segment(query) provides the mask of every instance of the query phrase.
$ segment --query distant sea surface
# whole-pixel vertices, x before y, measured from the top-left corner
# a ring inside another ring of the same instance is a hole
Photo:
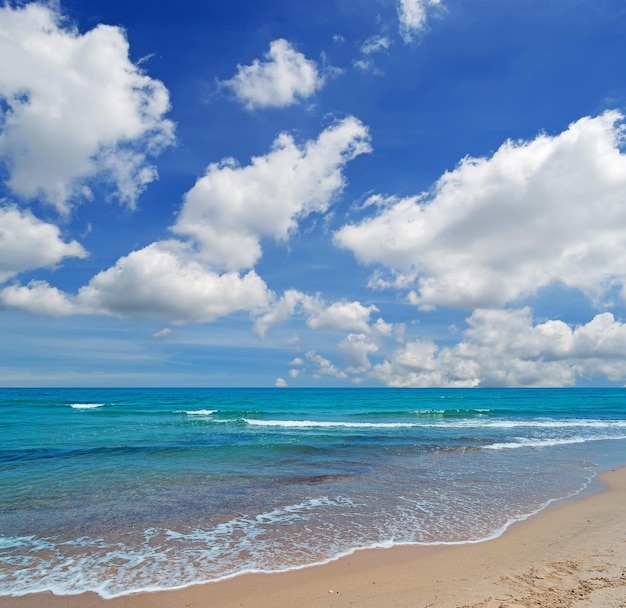
[[[0,394],[0,596],[47,590],[64,595],[91,590],[106,598],[143,590],[175,588],[252,571],[279,571],[326,561],[360,548],[412,544],[469,543],[491,538],[553,502],[582,493],[600,471],[626,463],[626,389],[474,389],[468,390],[316,389],[1,389]]]

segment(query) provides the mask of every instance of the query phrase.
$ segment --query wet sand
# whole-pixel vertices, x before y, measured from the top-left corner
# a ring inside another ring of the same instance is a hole
[[[414,546],[362,551],[328,564],[284,573],[244,575],[225,581],[194,586],[174,591],[145,593],[104,600],[93,594],[60,597],[47,593],[15,597],[0,597],[0,606],[8,608],[342,608],[347,606],[362,608],[626,608],[626,467],[602,475],[603,490],[572,502],[554,506],[527,520],[514,525],[499,538],[475,544],[429,547]]]

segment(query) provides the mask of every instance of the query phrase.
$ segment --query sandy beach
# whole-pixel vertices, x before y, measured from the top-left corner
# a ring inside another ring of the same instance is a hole
[[[528,520],[514,525],[499,538],[475,544],[431,547],[405,547],[362,551],[328,564],[285,573],[245,575],[221,582],[194,586],[175,591],[136,594],[105,601],[94,594],[61,597],[45,594],[1,598],[0,605],[9,608],[230,608],[241,607],[340,608],[349,606],[403,608],[510,608],[529,607],[626,608],[626,468],[605,473],[600,479],[604,487],[573,502],[554,506]]]

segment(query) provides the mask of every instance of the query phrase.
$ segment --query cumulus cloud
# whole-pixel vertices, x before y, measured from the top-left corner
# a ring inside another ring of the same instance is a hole
[[[283,133],[277,137],[270,152],[264,156],[254,157],[248,166],[240,166],[231,158],[209,165],[206,173],[185,196],[184,205],[172,230],[178,235],[190,237],[198,243],[202,257],[217,268],[228,270],[237,270],[252,267],[261,255],[260,238],[268,237],[284,241],[297,226],[298,220],[314,212],[325,212],[347,183],[342,171],[347,162],[371,150],[367,128],[354,117],[348,117],[325,129],[318,138],[299,146],[290,135]]]
[[[263,281],[253,270],[242,276],[234,271],[220,274],[207,269],[199,260],[189,245],[175,240],[156,242],[121,258],[113,267],[99,273],[84,287],[79,290],[77,302],[81,310],[123,316],[140,316],[164,318],[176,322],[210,322],[220,317],[239,311],[249,311],[266,307],[272,295]]]
[[[0,8],[0,99],[5,111],[0,110],[0,157],[8,173],[8,185],[15,194],[26,199],[40,197],[53,204],[62,212],[67,212],[73,200],[90,197],[89,180],[96,177],[112,183],[116,197],[131,209],[145,186],[158,176],[147,158],[173,142],[173,123],[163,117],[169,109],[169,93],[161,82],[151,78],[129,60],[129,46],[123,30],[118,27],[100,25],[83,34],[72,28],[54,6],[32,3],[25,6],[13,8],[7,5]]]
[[[366,306],[357,301],[340,300],[329,304],[319,295],[312,296],[295,290],[287,290],[282,297],[271,302],[269,310],[255,319],[255,331],[260,337],[264,337],[271,326],[285,321],[295,315],[304,315],[306,324],[310,329],[337,332],[349,332],[347,336],[338,342],[337,347],[347,365],[345,369],[338,368],[331,361],[320,356],[312,350],[307,353],[307,360],[315,365],[313,377],[318,378],[324,375],[332,375],[339,378],[347,378],[349,374],[358,373],[370,369],[369,355],[378,352],[382,343],[393,337],[402,338],[405,326],[389,324],[379,317],[372,323],[371,314],[380,312],[375,305]],[[300,376],[304,371],[296,368],[304,365],[304,360],[300,357],[296,357],[288,364],[293,367],[289,372],[292,378]]]
[[[38,314],[69,315],[84,314],[127,317],[161,318],[176,323],[194,322],[205,323],[239,311],[254,312],[267,308],[274,296],[263,281],[253,270],[244,275],[234,272],[219,274],[205,267],[188,244],[174,240],[157,242],[120,258],[114,266],[97,274],[74,295],[64,293],[42,281],[36,281],[24,286],[15,284],[0,291],[0,302],[6,308],[15,308]],[[166,337],[168,330],[164,330],[154,337]]]
[[[406,43],[410,42],[421,32],[425,29],[429,12],[434,8],[441,6],[441,0],[400,0],[397,7],[400,24],[400,33]]]
[[[371,364],[367,355],[377,352],[379,348],[372,336],[364,333],[355,334],[351,333],[345,339],[338,343],[338,347],[345,360],[348,362],[349,367],[347,371],[354,373],[360,373],[370,368]]]
[[[454,346],[440,348],[435,342],[427,340],[412,341],[399,348],[385,362],[374,367],[371,374],[386,385],[396,387],[425,386],[461,387],[481,386],[571,386],[581,377],[605,377],[612,381],[623,381],[626,377],[626,361],[622,358],[626,348],[626,324],[616,321],[611,313],[598,314],[589,323],[573,327],[560,320],[551,320],[536,324],[528,307],[522,309],[506,310],[481,309],[474,311],[468,319],[469,328],[464,333],[463,340]]]
[[[443,175],[435,184],[434,193],[405,198],[375,198],[375,215],[357,224],[344,226],[335,235],[336,244],[351,250],[363,264],[380,264],[390,271],[387,276],[377,270],[372,277],[371,286],[414,287],[409,300],[424,310],[442,305],[464,308],[497,307],[535,293],[541,288],[555,282],[580,290],[597,301],[611,288],[626,284],[626,158],[621,149],[624,139],[623,115],[616,111],[609,111],[599,116],[582,118],[558,135],[541,134],[531,141],[507,141],[489,158],[465,158],[454,170]]]
[[[270,48],[263,62],[257,59],[249,66],[238,65],[236,73],[233,78],[222,83],[233,91],[237,97],[248,109],[289,106],[309,97],[322,87],[324,79],[313,60],[307,59],[305,55],[295,50],[286,39],[278,39],[270,42]]]
[[[280,388],[286,388],[288,385],[286,381],[282,378],[280,377],[276,379],[275,383],[275,387]]]
[[[374,305],[365,306],[359,302],[342,300],[329,304],[319,295],[311,296],[297,290],[286,290],[283,296],[271,302],[267,310],[255,320],[255,331],[259,336],[264,337],[270,327],[286,321],[291,317],[297,314],[303,314],[306,318],[306,325],[312,329],[334,331],[359,331],[366,332],[370,331],[370,315],[378,310]],[[378,332],[378,327],[387,326],[382,319],[378,319],[372,330]]]
[[[343,379],[347,377],[347,373],[339,369],[329,360],[323,357],[314,351],[312,350],[306,353],[307,360],[316,366],[316,371],[313,375],[313,377],[318,379],[322,376],[332,376]]]
[[[18,309],[33,314],[55,316],[67,316],[76,314],[77,309],[72,297],[43,281],[31,281],[28,285],[24,286],[17,284],[11,285],[0,290],[0,304],[3,308],[12,309]]]
[[[88,255],[83,247],[76,241],[65,242],[61,237],[60,229],[55,225],[41,221],[28,211],[22,211],[14,206],[0,207],[0,283],[24,271],[44,267],[53,267],[65,258],[84,258]]]
[[[345,371],[351,374],[365,372],[371,368],[370,355],[378,352],[388,339],[394,337],[399,342],[404,342],[404,325],[400,324],[396,325],[385,322],[380,316],[374,323],[365,325],[359,333],[354,332],[350,333],[342,340],[337,343],[338,351],[348,365]]]
[[[254,331],[259,337],[264,338],[270,328],[286,321],[294,314],[303,301],[314,298],[296,290],[285,290],[283,296],[273,301],[267,310],[256,318],[254,324]]]
[[[307,321],[307,325],[313,329],[321,329],[341,331],[365,331],[369,329],[369,321],[371,313],[379,311],[374,305],[364,306],[358,301],[351,302],[345,301],[338,301],[326,307],[322,306],[313,306],[309,307],[310,316]]]
[[[64,294],[44,282],[13,286],[2,293],[3,306],[45,312],[45,304],[35,300],[49,296],[56,314],[91,314],[162,318],[174,323],[210,321],[242,310],[257,316],[257,333],[262,335],[269,326],[289,317],[298,304],[319,314],[312,323],[328,327],[350,321],[355,328],[360,326],[357,318],[362,311],[355,308],[345,312],[342,307],[324,314],[316,299],[295,291],[287,292],[279,301],[255,271],[239,272],[252,267],[261,254],[260,238],[267,236],[285,240],[296,227],[298,220],[313,212],[324,212],[344,186],[343,166],[351,159],[370,150],[367,129],[357,120],[351,117],[330,126],[317,139],[299,147],[290,136],[281,135],[268,155],[255,158],[250,166],[239,167],[230,162],[212,165],[187,195],[181,212],[172,230],[181,237],[157,242],[120,258],[114,266],[98,273],[74,295]],[[33,217],[10,208],[6,213],[12,223],[10,235],[0,239],[0,248],[18,251],[19,245],[48,244],[46,254],[25,251],[22,261],[14,255],[10,267],[0,268],[8,276],[27,267],[53,263],[70,255],[83,256],[84,252],[78,243],[62,243],[57,228],[36,221]],[[26,235],[21,244],[15,241],[14,232]]]

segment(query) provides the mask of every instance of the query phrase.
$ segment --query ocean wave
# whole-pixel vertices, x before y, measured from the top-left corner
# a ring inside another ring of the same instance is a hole
[[[533,420],[487,420],[477,425],[483,427],[509,429],[516,428],[582,428],[597,429],[626,428],[626,420],[569,419],[567,420],[553,419]],[[470,420],[468,421],[459,421],[459,425],[472,426],[475,422]]]
[[[585,443],[593,441],[612,440],[621,440],[626,439],[626,435],[615,436],[613,435],[605,435],[601,436],[582,437],[582,436],[563,438],[534,439],[528,438],[519,438],[513,441],[495,443],[488,446],[483,446],[483,449],[496,450],[526,448],[536,448],[553,447],[561,445],[568,445]]]
[[[105,403],[72,403],[74,404],[70,404],[70,407],[74,409],[80,409],[78,410],[89,409],[94,409],[102,407],[106,405]]]
[[[198,409],[200,410],[182,410],[181,412],[187,415],[192,416],[209,416],[217,412],[219,410],[202,409]]]
[[[493,409],[487,408],[447,408],[443,409],[418,409],[413,411],[412,413],[418,416],[444,416],[457,417],[465,415],[484,415],[494,411]]]
[[[393,422],[370,423],[364,422],[330,421],[296,420],[264,420],[243,418],[244,422],[252,426],[280,427],[289,428],[364,428],[368,429],[383,428],[408,428],[421,426],[415,423]]]
[[[344,428],[367,429],[420,428],[455,428],[466,429],[470,428],[511,429],[606,429],[626,429],[626,420],[558,420],[554,419],[538,420],[507,420],[481,419],[474,418],[461,420],[457,419],[451,420],[437,418],[430,420],[421,420],[417,422],[365,422],[317,420],[279,420],[275,419],[267,420],[262,419],[242,418],[243,422],[252,426],[278,427],[299,429],[312,428]]]

